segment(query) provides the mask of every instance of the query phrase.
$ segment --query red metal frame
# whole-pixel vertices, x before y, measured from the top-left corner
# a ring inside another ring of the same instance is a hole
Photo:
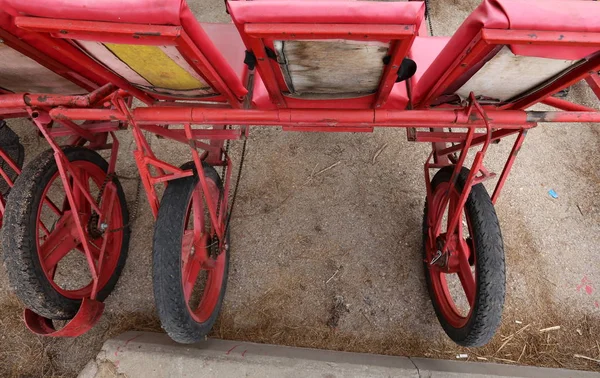
[[[175,46],[190,65],[203,79],[221,95],[208,98],[203,98],[202,101],[217,101],[223,98],[233,107],[240,108],[242,99],[236,97],[204,55],[196,46],[183,29],[179,26],[148,25],[84,21],[49,19],[34,17],[15,17],[15,25],[27,31],[42,33],[48,33],[54,38],[73,40],[91,40],[99,42],[104,42],[138,44],[158,46],[163,45]],[[134,87],[120,77],[115,81],[116,75],[110,73],[100,65],[94,62],[98,70],[103,72],[108,81],[114,83],[131,94],[143,99],[150,103],[155,102],[149,99],[150,95]],[[80,57],[86,55],[77,50]]]
[[[242,37],[256,57],[258,72],[274,103],[281,108],[295,108],[299,107],[310,108],[311,104],[320,103],[320,107],[327,106],[336,107],[342,102],[364,108],[364,103],[379,109],[386,103],[397,77],[397,72],[403,59],[407,56],[408,51],[416,35],[415,27],[410,25],[352,24],[324,24],[315,29],[315,24],[271,23],[251,23],[244,25]],[[341,39],[363,41],[382,41],[390,43],[390,60],[384,69],[378,92],[370,96],[373,100],[367,103],[362,98],[338,100],[311,100],[286,97],[283,92],[287,91],[287,86],[281,74],[279,66],[267,56],[266,47],[271,46],[273,40],[301,40],[303,39],[316,40]]]
[[[564,47],[600,47],[600,33],[560,32],[525,30],[482,29],[464,50],[459,57],[440,79],[437,83],[418,103],[414,104],[415,108],[422,108],[435,104],[436,100],[445,94],[451,94],[466,82],[484,60],[504,45],[534,45]],[[600,50],[582,64],[541,89],[515,101],[504,105],[501,109],[524,109],[543,100],[547,97],[583,79],[588,78],[600,69]]]
[[[0,94],[0,116],[28,114],[53,150],[67,198],[72,209],[77,209],[75,189],[82,194],[87,204],[99,214],[100,221],[109,224],[116,193],[115,183],[108,181],[101,208],[83,186],[55,138],[67,136],[74,142],[99,149],[111,149],[108,174],[114,174],[119,143],[114,131],[130,127],[136,144],[134,155],[153,215],[157,216],[160,204],[155,185],[167,185],[170,180],[194,175],[194,170],[178,168],[156,157],[143,132],[147,132],[188,144],[212,226],[218,238],[220,247],[224,247],[231,176],[231,168],[224,179],[224,194],[217,204],[207,200],[210,191],[202,164],[203,159],[230,168],[233,163],[222,147],[223,141],[244,138],[250,125],[282,126],[284,130],[370,132],[375,127],[397,127],[410,129],[410,140],[433,143],[432,151],[424,165],[427,202],[431,205],[432,197],[430,170],[453,164],[454,169],[448,193],[442,201],[447,204],[467,155],[472,148],[478,148],[463,190],[453,206],[460,209],[465,205],[472,186],[495,176],[484,167],[483,160],[490,143],[513,134],[517,136],[492,195],[492,201],[496,203],[528,130],[541,122],[600,122],[600,111],[548,96],[580,79],[585,79],[600,99],[600,79],[596,71],[600,66],[600,54],[593,55],[585,62],[537,92],[500,107],[481,106],[472,93],[467,105],[435,109],[428,109],[438,98],[460,86],[487,56],[504,44],[525,44],[600,47],[600,33],[568,33],[483,29],[425,97],[416,106],[417,110],[383,109],[395,82],[397,70],[411,45],[416,33],[414,25],[294,24],[244,24],[241,35],[257,57],[258,71],[277,109],[250,109],[253,72],[248,84],[249,96],[244,99],[236,97],[207,59],[181,27],[51,19],[35,17],[15,17],[16,26],[37,36],[72,61],[89,68],[91,74],[110,83],[99,87],[82,82],[91,92],[84,96],[72,96],[37,94]],[[339,100],[320,101],[319,109],[314,108],[315,100],[292,99],[284,96],[285,84],[278,73],[279,67],[266,56],[265,47],[274,39],[337,39],[390,41],[391,58],[384,70],[378,91],[366,103],[363,99],[343,100],[356,105],[355,110],[339,104]],[[189,64],[221,94],[208,101],[228,101],[229,109],[200,102],[192,105],[161,101],[133,86],[95,61],[71,44],[72,40],[88,40],[109,42],[176,46]],[[56,336],[76,336],[90,329],[101,315],[104,305],[96,300],[99,266],[95,266],[82,219],[77,213],[72,220],[80,239],[94,283],[91,296],[84,299],[77,315],[62,330],[56,331],[49,321],[26,309],[25,322],[34,333]],[[65,67],[25,48],[18,40],[11,40],[12,46],[36,57],[52,69],[63,73]],[[542,101],[563,110],[550,112],[524,111],[527,106]],[[453,212],[448,233],[460,226],[460,212]],[[133,108],[128,96],[133,96],[150,106]],[[0,149],[0,156],[19,174],[17,165]],[[193,124],[212,125],[212,129],[193,129]],[[183,124],[183,129],[167,128],[167,124]],[[0,168],[0,174],[12,187],[12,181]],[[431,222],[441,222],[433,217],[433,206],[429,207]],[[106,247],[105,241],[99,251],[102,256]],[[5,208],[0,200],[0,213]]]

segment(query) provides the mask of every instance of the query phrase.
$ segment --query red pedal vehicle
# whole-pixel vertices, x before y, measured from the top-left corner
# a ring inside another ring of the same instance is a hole
[[[0,118],[28,117],[50,147],[22,169],[23,153],[13,132],[5,135],[12,143],[0,143],[1,174],[7,186],[1,208],[3,217],[2,247],[11,285],[26,307],[25,322],[34,333],[50,336],[77,336],[92,328],[104,311],[103,301],[115,286],[125,263],[131,230],[128,207],[115,169],[121,132],[132,132],[136,146],[134,157],[154,218],[153,275],[156,306],[164,329],[176,342],[191,343],[202,340],[217,319],[226,288],[230,257],[229,228],[235,194],[227,141],[246,139],[250,125],[279,126],[286,130],[313,132],[370,132],[377,127],[406,128],[409,141],[431,143],[432,150],[423,166],[425,206],[422,231],[424,272],[434,310],[449,337],[462,346],[482,346],[491,339],[500,323],[505,293],[505,262],[502,235],[494,207],[528,130],[543,122],[600,122],[598,111],[551,96],[584,78],[600,95],[600,7],[591,1],[570,1],[565,8],[560,0],[485,0],[450,38],[423,36],[425,7],[422,2],[286,1],[227,1],[233,24],[200,24],[182,0],[118,0],[95,2],[77,0],[1,1],[0,28],[2,67],[0,78]],[[189,162],[179,167],[157,157],[144,134],[151,133],[189,146]],[[514,134],[516,139],[502,171],[497,175],[485,168],[486,153],[493,143]],[[79,285],[58,282],[58,269],[72,250],[85,257],[85,265],[69,271],[75,278],[83,269],[90,279]],[[461,281],[462,301],[451,295],[447,282],[451,276]],[[481,182],[496,177],[497,182],[490,196]],[[556,111],[526,110],[537,103],[552,105]],[[61,329],[55,328],[53,320],[68,320]],[[157,187],[165,187],[161,199]]]

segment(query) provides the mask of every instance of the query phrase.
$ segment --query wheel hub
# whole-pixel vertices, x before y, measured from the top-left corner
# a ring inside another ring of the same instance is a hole
[[[459,239],[457,235],[452,235],[448,238],[446,233],[439,235],[436,239],[436,251],[429,264],[431,266],[437,266],[447,273],[457,273],[459,269],[459,261],[458,254],[462,252],[458,249]],[[447,241],[446,249],[444,246],[446,243],[446,239]]]

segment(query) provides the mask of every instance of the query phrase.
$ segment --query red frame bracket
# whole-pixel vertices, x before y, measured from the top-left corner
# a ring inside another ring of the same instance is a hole
[[[402,61],[407,55],[416,35],[415,25],[345,24],[320,24],[266,23],[249,23],[243,25],[243,37],[249,47],[256,57],[258,70],[262,80],[273,102],[280,108],[293,107],[302,103],[302,107],[310,107],[310,104],[327,102],[332,104],[342,102],[352,103],[352,100],[303,100],[285,97],[283,92],[287,89],[285,82],[278,71],[279,67],[266,55],[266,46],[273,40],[299,40],[303,39],[316,40],[339,39],[362,41],[378,41],[389,42],[390,61],[384,68],[382,76],[377,92],[374,96],[372,106],[378,109],[385,104],[396,81],[398,70]]]
[[[434,104],[437,99],[446,94],[452,93],[465,83],[477,69],[480,64],[491,54],[505,45],[533,45],[554,46],[558,48],[573,47],[600,47],[600,33],[543,31],[533,30],[490,29],[483,28],[473,39],[456,60],[429,91],[414,107],[421,108]],[[502,109],[524,109],[567,87],[597,71],[600,67],[600,52],[593,55],[586,61],[542,88],[524,97],[503,105]]]
[[[238,98],[225,83],[215,68],[182,28],[178,26],[150,25],[104,22],[99,22],[33,17],[15,17],[15,24],[23,29],[40,33],[40,38],[45,37],[49,39],[56,38],[70,40],[77,39],[116,43],[154,45],[172,45],[176,47],[190,66],[210,85],[220,94],[207,99],[203,97],[202,101],[218,101],[224,98],[232,108],[240,108],[243,98]],[[149,104],[155,101],[150,95],[133,86],[128,82],[110,71],[73,46],[69,54],[69,58],[87,65],[90,70]]]

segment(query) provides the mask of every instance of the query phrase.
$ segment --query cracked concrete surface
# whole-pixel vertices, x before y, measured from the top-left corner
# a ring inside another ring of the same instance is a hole
[[[78,378],[96,378],[135,377],[154,378],[170,376],[187,377],[239,377],[246,376],[266,378],[364,378],[387,377],[412,378],[483,378],[506,377],[539,378],[599,378],[600,374],[554,369],[519,367],[495,364],[469,363],[450,361],[328,351],[231,341],[209,339],[204,343],[192,346],[176,344],[165,335],[153,333],[128,332],[106,342],[95,360],[91,361],[80,374]]]

